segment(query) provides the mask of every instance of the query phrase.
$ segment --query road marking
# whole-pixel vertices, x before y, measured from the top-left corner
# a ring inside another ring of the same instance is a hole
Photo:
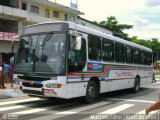
[[[101,103],[97,103],[85,106],[84,107],[76,108],[72,110],[55,113],[58,114],[69,114],[67,113],[73,114],[87,110],[91,109],[104,105],[108,104],[110,102],[99,102]]]
[[[146,119],[152,118],[150,117],[157,112],[159,111],[157,109],[156,111],[152,111],[149,115],[146,115]],[[145,109],[141,111],[136,114],[143,114],[144,116],[145,112]]]
[[[134,102],[147,103],[155,103],[155,101],[150,101],[140,100],[128,99],[123,99],[111,98],[106,98],[104,99],[114,100],[118,100],[127,101]]]
[[[114,108],[109,109],[98,114],[110,114],[111,115],[117,113],[130,107],[134,106],[134,104],[125,104],[118,106]]]
[[[18,106],[14,106],[8,107],[0,108],[0,111],[13,110],[14,109],[23,108],[27,106],[21,105],[16,105]]]
[[[4,111],[16,109],[20,109],[21,108],[33,106],[41,104],[42,103],[31,103],[27,105],[17,105],[8,107],[4,107],[0,108],[0,111]]]
[[[145,109],[141,111],[135,114],[145,114]],[[154,114],[159,111],[152,111],[151,114]]]
[[[49,106],[51,107],[47,107],[37,108],[29,110],[17,112],[11,113],[12,114],[22,115],[26,114],[30,114],[33,113],[31,114],[43,111],[54,108],[58,107],[57,106],[53,107],[54,106]]]
[[[32,114],[43,111],[51,109],[54,109],[60,107],[65,107],[71,105],[78,104],[76,103],[67,103],[69,104],[63,103],[65,104],[56,105],[54,106],[44,107],[32,109],[23,111],[11,113],[12,114],[24,115],[25,114]]]
[[[160,82],[159,80],[158,82],[151,83],[154,84],[159,84]]]
[[[109,109],[100,113],[92,115],[89,115],[91,116],[83,119],[81,120],[88,120],[92,118],[92,117],[95,118],[93,117],[100,119],[100,118],[103,119],[108,118],[106,117],[117,113],[131,107],[135,105],[133,104],[122,104],[124,105],[120,105],[116,107]]]
[[[69,115],[78,113],[84,111],[97,108],[98,107],[111,103],[109,102],[98,102],[100,103],[91,104],[83,107],[79,107],[71,110],[66,111],[58,112],[55,114],[44,116],[39,118],[31,119],[32,120],[51,120],[55,119]]]
[[[13,104],[27,102],[39,100],[43,100],[44,99],[36,98],[28,98],[30,99],[26,99],[13,101],[2,102],[1,101],[0,106],[5,105]]]
[[[152,111],[149,115],[145,115],[145,109],[133,115],[131,115],[124,120],[133,120],[137,118],[142,118],[147,119],[152,118],[152,114],[153,115],[157,112],[159,111]]]

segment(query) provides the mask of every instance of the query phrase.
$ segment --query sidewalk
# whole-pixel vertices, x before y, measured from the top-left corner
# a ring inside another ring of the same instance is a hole
[[[155,77],[156,81],[160,81],[160,75],[155,75]]]
[[[7,88],[3,89],[0,89],[0,95],[8,97],[25,97],[28,95],[21,93],[16,93],[11,87],[11,83],[5,83],[5,87]]]
[[[5,83],[5,87],[7,88],[3,89],[0,88],[0,93],[6,91],[14,91],[11,87],[11,83]]]
[[[160,79],[160,75],[155,75],[155,79],[156,78]]]

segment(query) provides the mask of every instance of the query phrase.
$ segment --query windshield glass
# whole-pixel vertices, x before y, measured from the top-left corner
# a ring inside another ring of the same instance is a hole
[[[66,34],[57,34],[50,33],[46,34],[30,35],[23,37],[20,38],[19,48],[17,53],[16,62],[16,72],[36,73],[58,74],[63,74],[65,71],[65,54]]]

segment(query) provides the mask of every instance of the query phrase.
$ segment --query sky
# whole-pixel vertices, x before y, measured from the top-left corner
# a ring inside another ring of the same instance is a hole
[[[135,36],[136,36],[141,39],[147,39],[158,38],[160,41],[160,11],[160,0],[77,0],[78,8],[78,10],[84,13],[86,15],[82,15],[81,17],[91,21],[100,21],[107,20],[107,17],[114,16],[116,17],[120,25],[121,24],[126,24],[133,25],[133,28],[128,30],[123,31],[127,33],[128,33],[130,37]],[[51,0],[64,5],[69,6],[71,1],[76,4],[76,0]]]

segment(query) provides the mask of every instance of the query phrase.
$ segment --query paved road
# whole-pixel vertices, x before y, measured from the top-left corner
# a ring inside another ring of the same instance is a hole
[[[153,115],[147,116],[144,115],[144,112],[145,108],[156,102],[159,98],[160,88],[159,90],[160,83],[154,83],[154,84],[144,87],[140,89],[139,93],[135,94],[131,93],[129,90],[125,90],[107,93],[101,95],[99,100],[92,104],[87,104],[83,103],[81,98],[67,100],[57,99],[52,100],[44,99],[33,97],[25,97],[27,96],[12,98],[4,99],[0,99],[0,118],[10,117],[10,119],[27,120],[50,120],[54,119],[61,120],[94,120],[101,119],[118,120],[116,119],[125,120],[136,120],[134,119],[141,120],[150,119],[154,120],[158,120],[160,111],[152,112]]]

